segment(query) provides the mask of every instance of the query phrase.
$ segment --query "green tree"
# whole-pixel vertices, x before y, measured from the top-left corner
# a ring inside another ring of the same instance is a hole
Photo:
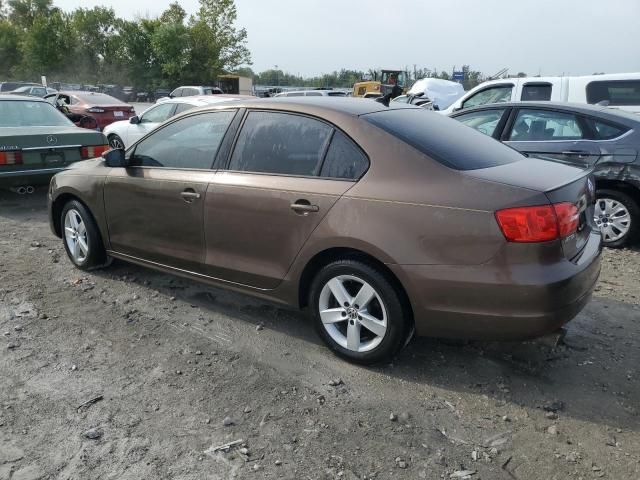
[[[243,28],[237,29],[234,24],[238,16],[234,0],[200,0],[200,7],[196,15],[191,17],[189,24],[189,56],[185,73],[185,78],[197,83],[208,82],[217,77],[221,72],[232,70],[242,65],[251,64],[250,53],[246,45],[247,41],[247,31]]]
[[[0,72],[7,76],[12,76],[13,71],[20,61],[20,53],[18,40],[19,38],[19,32],[15,25],[6,19],[0,19]]]
[[[76,74],[84,80],[95,82],[105,81],[105,66],[111,59],[114,49],[113,43],[118,34],[118,28],[121,21],[117,18],[113,9],[101,7],[95,7],[91,9],[78,8],[71,15],[70,20],[74,41],[74,67]]]
[[[52,0],[8,0],[9,12],[9,19],[17,26],[22,29],[30,28],[34,23],[36,18],[39,16],[45,16],[51,13],[54,9]]]
[[[45,15],[41,14],[35,17],[20,46],[20,50],[22,58],[18,70],[22,76],[36,78],[40,75],[48,75],[52,77],[64,71],[67,67],[68,56],[72,46],[72,31],[66,18],[60,10],[55,9]]]
[[[164,77],[172,85],[179,83],[183,76],[185,68],[189,59],[190,42],[189,31],[184,22],[186,17],[186,13],[179,4],[173,3],[169,7],[160,17],[160,24],[155,28],[151,38],[151,45]]]

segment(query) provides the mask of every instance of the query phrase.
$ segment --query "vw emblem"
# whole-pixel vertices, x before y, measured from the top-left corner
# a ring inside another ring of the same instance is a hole
[[[46,139],[47,143],[50,145],[56,145],[58,140],[57,137],[56,137],[52,135],[48,135]]]

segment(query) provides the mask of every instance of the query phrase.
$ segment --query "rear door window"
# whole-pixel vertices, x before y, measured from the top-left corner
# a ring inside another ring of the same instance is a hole
[[[514,86],[511,84],[506,84],[502,85],[497,85],[481,90],[463,102],[462,107],[463,109],[493,103],[502,103],[511,101],[512,91]]]
[[[530,83],[524,85],[522,90],[521,97],[521,101],[550,101],[552,94],[552,85],[548,83]]]
[[[638,80],[593,81],[589,83],[586,88],[587,100],[588,104],[595,104],[601,102],[607,102],[607,105],[617,106],[640,105],[640,79]]]
[[[367,170],[369,166],[369,160],[360,148],[351,140],[346,135],[336,130],[322,166],[321,175],[323,177],[355,180],[360,178]]]
[[[586,137],[575,114],[546,110],[522,109],[518,113],[509,137],[509,141],[540,141],[563,140],[579,140]]]
[[[319,92],[308,92],[307,91],[306,96],[323,96],[323,94]]]
[[[253,111],[248,114],[238,138],[228,169],[237,171],[305,176],[315,176],[319,174],[320,165],[334,128],[322,122],[305,116],[276,112]]]
[[[472,128],[488,136],[493,136],[500,121],[504,115],[505,109],[493,109],[489,110],[485,110],[476,112],[471,112],[454,117],[455,119]]]

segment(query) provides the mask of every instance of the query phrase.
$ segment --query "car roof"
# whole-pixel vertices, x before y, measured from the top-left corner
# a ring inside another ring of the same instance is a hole
[[[48,103],[44,99],[37,97],[23,95],[19,95],[0,93],[0,101],[22,101],[41,102]]]
[[[308,107],[319,112],[323,111],[339,113],[353,116],[357,116],[384,111],[402,109],[417,109],[422,110],[422,108],[406,104],[398,103],[387,106],[381,103],[366,99],[347,97],[338,97],[317,96],[313,97],[283,97],[248,100],[240,100],[232,103],[236,106],[250,108],[257,108],[264,107],[272,109],[277,109],[278,107],[289,108],[293,110],[297,110],[301,107]]]
[[[509,107],[524,108],[550,109],[578,113],[606,118],[619,121],[624,120],[635,123],[640,122],[640,115],[623,111],[615,108],[601,105],[596,105],[576,103],[547,101],[525,101],[521,102],[507,102],[488,104],[457,111],[450,116],[455,117],[465,113],[490,109],[495,109]]]
[[[199,106],[206,106],[206,105],[229,101],[247,99],[256,97],[252,97],[244,95],[235,95],[219,94],[217,95],[201,95],[185,97],[178,97],[165,100],[157,104],[165,104],[184,103]]]

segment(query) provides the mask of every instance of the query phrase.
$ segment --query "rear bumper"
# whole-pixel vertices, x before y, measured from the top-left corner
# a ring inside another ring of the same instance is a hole
[[[65,170],[68,167],[57,167],[55,168],[48,168],[25,170],[19,170],[7,172],[0,172],[0,187],[7,188],[18,186],[33,185],[44,185],[48,184],[53,175]]]
[[[592,233],[580,256],[572,261],[561,259],[554,263],[506,263],[498,261],[476,266],[410,266],[388,265],[403,282],[411,300],[418,335],[451,338],[498,340],[519,340],[540,336],[555,330],[573,319],[588,303],[600,273],[601,237],[599,233]]]

